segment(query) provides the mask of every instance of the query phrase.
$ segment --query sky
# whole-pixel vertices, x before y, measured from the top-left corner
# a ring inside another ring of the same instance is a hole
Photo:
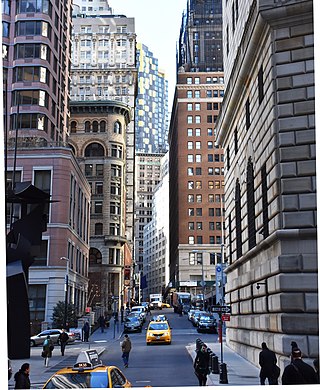
[[[183,11],[186,10],[187,0],[109,0],[109,5],[112,9],[114,14],[123,14],[129,17],[135,17],[135,29],[137,36],[137,41],[146,45],[148,48],[159,61],[159,69],[165,71],[169,86],[169,111],[171,111],[173,97],[176,78],[176,45],[179,35]]]

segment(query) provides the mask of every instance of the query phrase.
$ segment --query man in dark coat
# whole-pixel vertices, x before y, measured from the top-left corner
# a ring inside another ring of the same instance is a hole
[[[62,329],[62,333],[59,335],[58,339],[60,344],[61,350],[61,355],[64,356],[65,349],[68,341],[69,339],[69,337],[65,329]]]
[[[15,385],[14,389],[30,389],[31,387],[30,379],[29,378],[30,368],[30,364],[28,363],[24,363],[21,367],[19,371],[14,375]]]
[[[317,375],[314,369],[309,365],[302,360],[302,354],[300,349],[294,349],[292,352],[292,363],[291,363],[285,367],[282,377],[282,384],[285,385],[308,384],[314,384],[318,383]]]
[[[84,324],[82,329],[83,333],[83,340],[84,342],[88,342],[89,341],[89,337],[90,329],[89,322],[85,322],[85,324]]]
[[[208,373],[209,375],[209,366],[210,356],[208,351],[206,345],[202,345],[200,349],[197,353],[194,363],[194,365],[195,373],[197,377],[199,382],[199,386],[206,386],[207,378]]]
[[[261,385],[265,385],[265,381],[268,377],[268,381],[269,385],[274,385],[278,384],[278,378],[276,374],[276,367],[277,359],[275,353],[268,348],[265,342],[261,343],[262,350],[259,355],[259,365],[261,366],[260,375],[260,383]]]

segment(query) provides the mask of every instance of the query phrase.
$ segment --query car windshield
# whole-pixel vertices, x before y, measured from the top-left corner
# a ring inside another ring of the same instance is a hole
[[[213,317],[211,316],[201,316],[200,319],[200,321],[207,321],[205,322],[213,321]]]
[[[129,317],[127,318],[126,318],[125,322],[129,322],[135,324],[135,323],[139,324],[139,320],[135,317]]]
[[[106,372],[87,372],[79,373],[81,372],[72,373],[58,374],[54,375],[44,388],[49,389],[66,389],[73,388],[77,389],[82,388],[105,388],[109,387],[108,376]]]
[[[168,325],[165,323],[153,323],[149,325],[149,330],[166,330],[168,329]]]

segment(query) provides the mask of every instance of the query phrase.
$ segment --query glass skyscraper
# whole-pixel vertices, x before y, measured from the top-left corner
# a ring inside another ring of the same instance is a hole
[[[136,112],[135,116],[136,120],[136,151],[144,153],[160,153],[168,150],[168,144],[167,140],[168,130],[168,82],[163,71],[159,70],[158,65],[158,59],[154,57],[153,53],[144,45],[138,42],[137,46],[136,57],[138,72],[138,91],[136,101]]]

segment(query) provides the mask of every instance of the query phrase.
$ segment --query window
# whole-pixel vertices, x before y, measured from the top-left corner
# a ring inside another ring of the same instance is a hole
[[[192,167],[188,167],[187,169],[187,173],[189,177],[190,176],[194,175],[194,171]]]
[[[213,175],[214,171],[212,167],[209,167],[208,170],[208,175]]]
[[[110,223],[110,235],[119,235],[120,233],[120,225],[116,223]]]
[[[255,210],[254,187],[254,175],[253,164],[250,156],[247,166],[247,199],[248,231],[249,245],[249,249],[252,249],[256,244],[256,239],[255,216]]]
[[[100,157],[104,156],[104,149],[102,145],[97,143],[92,143],[86,147],[85,152],[85,157]]]
[[[201,203],[202,201],[202,195],[201,194],[197,194],[196,197],[196,201],[197,203]]]
[[[194,222],[189,222],[188,225],[188,230],[194,230]]]
[[[188,85],[192,84],[192,78],[191,77],[187,77],[187,84],[190,84]]]
[[[208,98],[212,98],[212,91],[211,90],[207,90],[206,93],[206,97]]]
[[[207,123],[213,123],[213,116],[211,115],[207,115]]]
[[[96,223],[95,226],[95,235],[103,235],[103,224],[101,223]]]
[[[238,178],[236,182],[235,195],[235,216],[236,236],[236,248],[237,258],[240,258],[242,255],[242,241],[241,220],[241,199],[240,184]]]
[[[198,85],[199,83],[200,85],[200,78],[199,77],[195,77],[194,82],[194,84]]]
[[[195,118],[195,122],[196,124],[200,124],[201,122],[201,117],[198,115],[196,115]]]
[[[212,194],[208,194],[208,201],[209,203],[213,203],[214,201],[214,195]]]
[[[102,208],[103,204],[102,201],[98,201],[94,202],[94,213],[97,214],[102,214]]]
[[[213,149],[213,142],[212,141],[208,141],[207,144],[208,149]]]
[[[190,252],[189,255],[189,265],[195,265],[195,256],[196,254],[192,252]]]
[[[114,133],[117,134],[121,134],[122,132],[121,123],[118,121],[117,120],[114,124]]]
[[[258,88],[259,104],[261,104],[264,96],[264,92],[263,77],[263,67],[261,66],[258,73]]]
[[[187,122],[188,124],[192,124],[193,122],[193,117],[189,115],[187,117]]]
[[[215,244],[215,237],[213,236],[209,236],[209,243],[211,244]]]
[[[195,111],[200,111],[201,110],[201,106],[200,103],[195,103]]]
[[[201,149],[201,141],[196,141],[195,144],[195,148],[197,149]]]
[[[111,147],[111,156],[117,158],[122,159],[122,146],[120,145],[112,144]]]
[[[193,142],[192,141],[188,141],[188,150],[192,150],[193,148]]]
[[[196,208],[196,216],[202,216],[202,208]]]
[[[191,163],[194,161],[194,156],[192,154],[188,154],[187,160],[190,164]]]
[[[193,106],[192,103],[188,103],[187,106],[187,111],[192,111],[193,110]]]
[[[213,217],[214,215],[214,208],[209,208],[208,211],[208,215]]]
[[[188,243],[190,244],[194,244],[195,242],[195,237],[193,236],[189,236],[188,239]]]
[[[111,175],[115,177],[121,177],[121,166],[115,165],[111,165]]]
[[[208,181],[208,188],[210,189],[214,189],[214,182],[212,181]]]
[[[263,238],[267,238],[269,234],[268,221],[268,201],[267,192],[268,188],[267,183],[267,177],[266,164],[264,164],[261,168],[261,180],[262,200],[263,220]]]
[[[96,195],[100,195],[103,194],[103,182],[96,182],[95,185],[95,193]]]
[[[197,244],[202,244],[203,242],[203,237],[201,236],[197,236]]]
[[[187,93],[187,98],[192,98],[193,97],[192,90],[188,90]]]
[[[117,215],[121,215],[121,210],[120,203],[116,202],[110,202],[110,214]]]
[[[245,106],[246,114],[246,130],[248,130],[250,126],[251,122],[250,117],[250,104],[249,97],[246,102],[246,108]]]
[[[18,91],[14,91],[13,94],[13,105],[37,105],[48,108],[49,101],[49,97],[47,93],[47,92],[40,90],[20,90]]]
[[[201,167],[196,167],[195,174],[197,175],[201,175],[202,174],[202,170]]]
[[[190,194],[188,196],[188,203],[193,203],[194,201],[194,195]]]
[[[215,162],[219,162],[220,160],[220,155],[219,154],[215,154],[214,156],[214,160]]]
[[[192,181],[188,181],[188,189],[193,189],[194,187],[194,182]]]
[[[189,208],[188,211],[188,215],[190,216],[194,216],[195,215],[194,212],[194,208]]]
[[[201,91],[197,90],[195,91],[194,92],[194,97],[196,98],[200,98],[200,92]]]
[[[234,132],[234,144],[235,154],[237,154],[238,150],[238,132],[237,127]]]
[[[200,154],[196,154],[196,159],[194,160],[198,163],[201,163],[202,159],[201,157],[203,156]]]
[[[214,222],[209,222],[209,230],[214,230]]]
[[[187,132],[188,136],[193,136],[193,129],[188,128]]]
[[[103,176],[104,171],[103,168],[104,167],[103,164],[96,164],[96,176],[100,177]]]
[[[13,77],[13,82],[21,82],[19,81],[28,82],[40,82],[45,83],[49,85],[49,73],[45,67],[36,67],[31,66],[27,67],[18,67],[14,68]]]
[[[202,222],[198,222],[196,223],[197,229],[198,230],[202,230]]]
[[[202,189],[202,181],[196,181],[196,189]]]
[[[33,266],[47,266],[48,247],[48,240],[42,240],[40,246],[40,250],[34,257],[34,261],[32,265]]]
[[[106,128],[106,123],[103,119],[103,121],[101,121],[99,125],[100,127],[100,132],[105,132]]]
[[[195,136],[201,136],[201,129],[200,128],[196,128],[195,131]]]
[[[212,103],[207,103],[207,110],[212,110]]]
[[[207,134],[208,136],[212,136],[213,134],[213,129],[212,128],[208,128],[207,130]]]
[[[85,176],[92,176],[93,174],[93,165],[91,164],[85,164]]]

